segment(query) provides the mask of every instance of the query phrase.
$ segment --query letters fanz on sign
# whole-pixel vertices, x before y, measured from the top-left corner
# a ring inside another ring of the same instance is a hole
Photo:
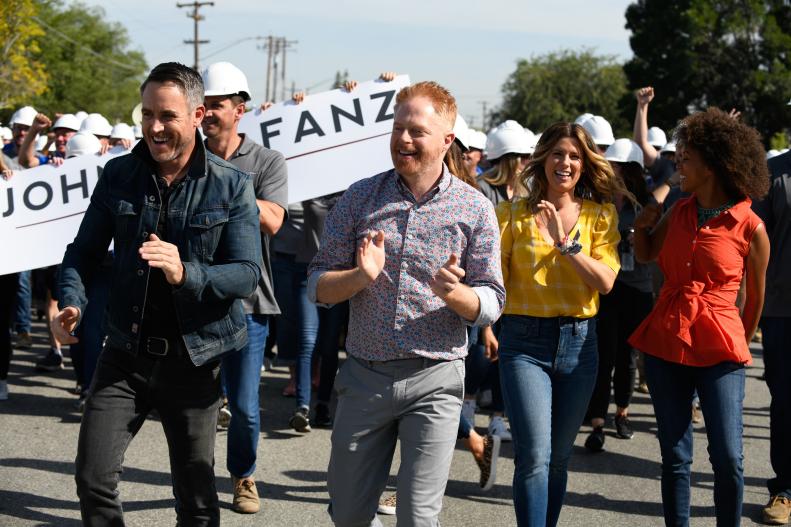
[[[333,104],[329,108],[334,130],[337,134],[343,131],[341,117],[359,126],[365,126],[364,117],[359,97],[352,99],[353,112],[351,112]],[[300,114],[296,131],[293,142],[298,144],[307,135],[315,134],[321,137],[327,134],[309,110],[304,110]],[[378,123],[394,119],[392,111],[388,111],[397,92],[392,90],[382,92],[369,95],[371,101],[380,99],[380,106],[374,122]],[[284,121],[280,117],[262,122],[260,124],[262,142],[265,147],[271,148],[270,139],[280,135],[280,130],[274,127]]]

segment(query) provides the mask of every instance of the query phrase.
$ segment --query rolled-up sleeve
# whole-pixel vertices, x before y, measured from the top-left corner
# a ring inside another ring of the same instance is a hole
[[[322,275],[328,271],[353,269],[355,262],[355,251],[356,247],[354,209],[354,193],[351,187],[343,195],[329,213],[326,219],[318,250],[308,267],[307,295],[310,302],[326,307],[330,305],[319,303],[317,297],[317,291],[318,283]]]
[[[478,297],[480,305],[478,317],[473,321],[465,321],[466,325],[481,326],[488,326],[495,322],[501,314],[505,304],[505,291],[503,280],[500,257],[500,235],[496,215],[492,206],[487,201],[482,208],[477,225],[468,243],[468,249],[464,266],[466,274],[465,283],[472,288]]]

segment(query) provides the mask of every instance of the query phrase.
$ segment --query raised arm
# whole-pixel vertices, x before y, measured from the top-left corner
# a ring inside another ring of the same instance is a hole
[[[650,103],[654,97],[654,91],[653,87],[645,87],[638,90],[635,94],[637,101],[637,107],[634,121],[633,138],[634,142],[638,144],[643,151],[644,157],[644,163],[646,167],[652,167],[658,156],[657,150],[648,142],[648,108]]]
[[[31,168],[39,166],[40,162],[35,151],[35,145],[36,139],[40,133],[49,128],[52,124],[50,120],[46,115],[39,113],[36,116],[20,147],[18,163],[25,168]]]

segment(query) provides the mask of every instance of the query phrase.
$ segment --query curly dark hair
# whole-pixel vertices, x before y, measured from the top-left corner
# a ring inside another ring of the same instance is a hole
[[[696,113],[684,119],[676,129],[675,136],[677,144],[683,148],[690,148],[699,153],[706,166],[710,168],[718,179],[726,194],[733,200],[741,200],[748,196],[757,199],[764,197],[769,190],[770,180],[765,154],[759,133],[753,128],[717,108],[712,108]]]

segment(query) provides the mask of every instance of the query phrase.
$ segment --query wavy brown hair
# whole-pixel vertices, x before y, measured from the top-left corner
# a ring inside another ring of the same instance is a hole
[[[492,167],[481,175],[482,178],[494,187],[499,187],[507,184],[511,180],[514,188],[514,196],[519,197],[524,196],[525,192],[521,184],[519,176],[521,171],[522,155],[513,153],[507,153],[494,161]]]
[[[582,174],[574,189],[575,196],[601,203],[609,203],[613,201],[616,194],[622,194],[636,206],[639,206],[635,197],[626,187],[621,179],[616,177],[610,164],[597,150],[596,146],[588,132],[581,126],[573,123],[559,122],[550,126],[543,132],[530,161],[520,177],[521,183],[527,190],[526,199],[531,208],[535,208],[539,201],[546,199],[548,185],[544,167],[546,160],[559,140],[571,137],[578,145],[582,162]]]
[[[717,108],[710,108],[705,111],[696,113],[684,119],[675,131],[676,142],[680,147],[692,149],[699,153],[705,165],[712,170],[728,197],[734,200],[741,200],[748,196],[761,199],[769,191],[770,179],[764,150],[759,133],[753,128]]]
[[[444,157],[444,161],[447,166],[450,173],[474,188],[478,189],[479,188],[475,178],[471,175],[463,161],[462,152],[461,148],[456,141],[454,141]]]

